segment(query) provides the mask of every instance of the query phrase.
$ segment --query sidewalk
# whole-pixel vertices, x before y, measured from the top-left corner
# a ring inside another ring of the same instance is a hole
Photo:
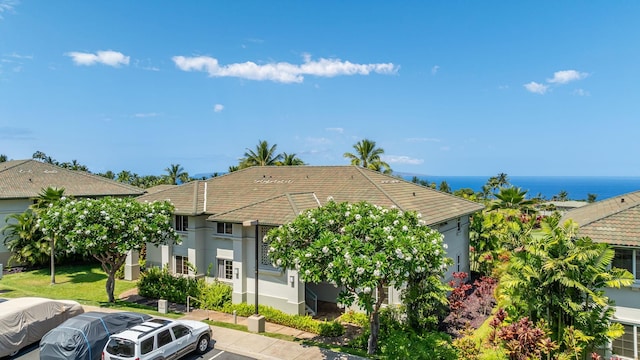
[[[215,349],[227,351],[261,360],[343,360],[357,360],[365,358],[353,355],[341,353],[315,346],[304,345],[299,342],[276,339],[264,335],[215,326],[211,326],[212,330],[212,345]],[[215,311],[196,309],[186,313],[185,305],[169,304],[169,310],[185,313],[181,318],[200,321],[207,320],[229,323],[234,323],[234,315]],[[265,332],[292,336],[299,339],[312,339],[319,335],[292,328],[267,322],[265,326]],[[120,299],[132,302],[139,302],[142,298],[137,295],[137,288],[129,293],[121,294]],[[247,318],[238,316],[235,321],[239,325],[247,326]]]
[[[296,360],[319,359],[333,360],[342,359],[355,360],[364,358],[348,354],[341,353],[318,347],[305,345],[296,342],[277,339],[258,334],[220,327],[212,326],[213,336],[213,346],[217,349],[231,352],[261,360]],[[197,309],[185,315],[182,319],[202,320],[206,319],[233,323],[233,316],[228,314]],[[309,339],[317,336],[314,334],[276,324],[266,323],[265,332],[289,335],[302,339]],[[238,317],[237,324],[246,325],[246,318]]]

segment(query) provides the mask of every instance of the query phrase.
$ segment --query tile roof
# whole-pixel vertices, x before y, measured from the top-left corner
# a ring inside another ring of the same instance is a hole
[[[339,202],[343,201],[356,202],[365,200],[374,204],[387,207],[396,206],[405,210],[414,210],[420,212],[427,223],[431,225],[481,210],[483,205],[378,172],[354,166],[269,166],[265,167],[252,167],[202,181],[195,181],[169,189],[139,197],[140,201],[170,200],[176,208],[176,213],[187,215],[206,214],[213,215],[208,219],[232,222],[240,222],[250,219],[259,219],[261,223],[280,224],[288,222],[302,210],[325,203],[330,196]]]
[[[134,196],[144,194],[144,189],[117,182],[100,176],[81,171],[68,170],[54,165],[33,160],[13,160],[0,163],[0,199],[20,199],[37,197],[44,188],[50,187],[65,188],[65,195],[82,196]]]
[[[608,243],[613,245],[630,246],[640,246],[640,190],[593,203],[586,206],[568,211],[563,217],[561,222],[571,218],[580,226],[579,233],[580,236],[587,236],[598,242]]]

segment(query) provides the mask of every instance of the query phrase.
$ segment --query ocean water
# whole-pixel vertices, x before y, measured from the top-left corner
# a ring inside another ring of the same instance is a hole
[[[601,200],[635,191],[640,190],[640,177],[582,177],[560,176],[508,176],[509,183],[528,191],[528,198],[536,197],[539,193],[544,199],[550,199],[562,191],[566,191],[570,200],[586,200],[589,193],[596,194],[596,200]],[[442,181],[446,181],[453,191],[463,188],[471,188],[478,193],[487,182],[489,176],[418,176],[418,178],[435,183],[438,187]],[[413,176],[402,176],[410,182]]]

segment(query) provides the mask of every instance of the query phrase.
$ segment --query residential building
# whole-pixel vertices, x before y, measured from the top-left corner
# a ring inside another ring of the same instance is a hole
[[[139,201],[170,200],[175,206],[175,227],[181,237],[182,243],[147,247],[146,266],[168,266],[173,273],[191,276],[203,276],[210,280],[216,279],[227,283],[233,287],[233,302],[255,303],[255,263],[258,259],[258,285],[259,303],[271,306],[294,315],[317,311],[317,301],[335,303],[339,288],[329,283],[314,284],[301,282],[295,270],[274,267],[267,255],[267,245],[261,241],[270,229],[291,221],[304,210],[324,205],[330,197],[339,202],[353,202],[366,201],[376,205],[418,211],[429,226],[441,232],[448,247],[448,255],[455,261],[446,274],[449,278],[454,271],[469,271],[469,216],[482,209],[482,205],[378,172],[354,166],[271,166],[248,168],[203,181],[195,181],[139,197]],[[398,303],[400,294],[394,289],[389,289],[388,294],[380,294],[387,303]],[[257,230],[258,253],[254,250]]]
[[[597,242],[610,244],[616,253],[612,263],[614,267],[626,269],[634,275],[635,283],[631,286],[618,289],[613,288],[607,289],[607,294],[615,303],[615,314],[614,321],[624,324],[625,334],[620,338],[612,342],[612,353],[626,359],[635,359],[640,358],[640,200],[640,191],[637,191],[596,202],[567,212],[562,218],[562,222],[568,219],[573,219],[579,226],[579,236],[586,236]]]
[[[64,194],[68,196],[83,197],[124,196],[138,196],[144,194],[144,189],[117,182],[109,179],[82,171],[69,170],[54,165],[33,160],[13,160],[0,163],[0,229],[6,225],[7,217],[12,214],[21,213],[28,209],[43,190],[49,187],[58,188],[64,188]],[[6,265],[11,254],[4,244],[5,237],[0,233],[0,263]]]

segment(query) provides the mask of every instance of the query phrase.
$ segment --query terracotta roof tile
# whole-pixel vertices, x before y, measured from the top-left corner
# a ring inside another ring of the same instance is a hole
[[[48,187],[64,188],[67,195],[80,196],[132,196],[144,194],[143,189],[114,181],[100,176],[81,171],[68,170],[51,164],[44,163],[34,160],[14,160],[0,163],[0,199],[36,198],[42,190]]]
[[[147,194],[138,198],[142,201],[148,201],[170,199],[174,205],[178,214],[204,214],[215,215],[210,219],[215,219],[217,215],[225,214],[225,221],[241,222],[248,219],[261,219],[272,218],[274,224],[286,223],[291,213],[295,216],[293,205],[303,208],[315,206],[310,193],[323,205],[331,195],[336,201],[356,202],[365,200],[374,204],[387,207],[396,206],[405,210],[414,210],[420,212],[428,224],[434,224],[481,210],[483,205],[469,201],[397,178],[374,171],[353,166],[273,166],[271,167],[252,167],[203,181],[192,182],[153,194]]]
[[[625,246],[640,246],[640,191],[636,191],[590,204],[586,206],[569,211],[562,217],[562,222],[568,219],[572,219],[580,225],[579,235],[591,237],[594,241]]]

